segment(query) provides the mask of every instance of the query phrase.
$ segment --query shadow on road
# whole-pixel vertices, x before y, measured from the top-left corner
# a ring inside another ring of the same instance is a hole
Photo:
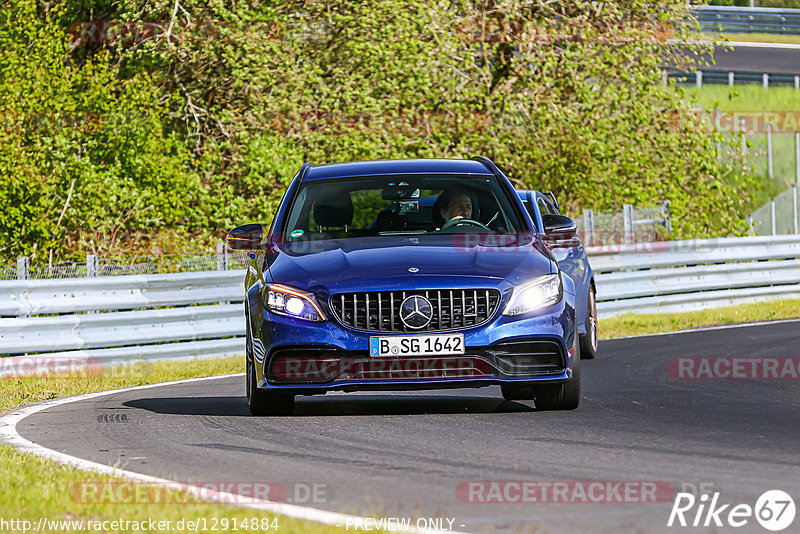
[[[534,411],[532,402],[510,402],[500,398],[445,396],[375,395],[360,395],[349,397],[342,396],[328,397],[297,397],[294,417],[322,416],[369,416],[392,415],[459,414],[529,412]],[[245,396],[209,397],[144,398],[125,402],[124,406],[142,409],[161,414],[215,416],[249,416]]]

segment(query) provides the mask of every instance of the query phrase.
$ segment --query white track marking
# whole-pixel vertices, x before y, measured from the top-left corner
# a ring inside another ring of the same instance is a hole
[[[738,323],[727,325],[721,325],[676,331],[628,336],[601,339],[601,341],[607,341],[619,339],[630,339],[646,337],[653,337],[677,334],[684,334],[707,331],[742,328],[779,324],[796,322],[800,322],[800,318],[792,318],[788,319],[783,319],[768,321],[742,323]]]
[[[238,374],[188,379],[119,389],[50,400],[14,409],[0,418],[0,441],[8,443],[22,451],[33,454],[61,464],[68,465],[85,470],[155,485],[168,487],[184,491],[193,496],[213,502],[229,504],[237,502],[237,495],[225,492],[212,491],[194,485],[167,480],[117,468],[86,460],[43,447],[22,437],[16,430],[17,425],[26,418],[34,414],[50,408],[125,392],[149,389],[164,386],[243,376]],[[343,527],[349,522],[358,521],[366,521],[366,517],[345,514],[290,504],[260,500],[248,496],[246,500],[254,502],[234,504],[239,506],[282,515],[289,517]],[[412,527],[407,529],[394,529],[398,532],[435,533],[441,534],[442,531]]]

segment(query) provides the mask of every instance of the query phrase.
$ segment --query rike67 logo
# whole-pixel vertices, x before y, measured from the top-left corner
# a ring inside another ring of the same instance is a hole
[[[749,524],[753,518],[764,528],[771,531],[782,531],[791,525],[795,519],[796,509],[795,504],[791,496],[782,490],[769,490],[759,496],[754,506],[743,503],[734,505],[720,503],[720,492],[714,492],[712,496],[706,493],[702,494],[699,498],[691,493],[677,493],[668,521],[667,526],[698,527],[707,527],[712,526],[721,527],[726,526],[738,528]]]

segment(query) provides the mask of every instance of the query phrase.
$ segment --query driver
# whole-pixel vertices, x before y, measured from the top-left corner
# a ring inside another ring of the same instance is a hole
[[[473,201],[472,195],[464,189],[453,189],[442,192],[435,203],[433,208],[435,221],[440,228],[447,222],[458,219],[473,219],[473,214],[477,215],[477,207]]]

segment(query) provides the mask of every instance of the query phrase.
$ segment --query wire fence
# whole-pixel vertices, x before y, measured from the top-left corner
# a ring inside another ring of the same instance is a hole
[[[795,185],[772,199],[752,214],[749,220],[753,234],[761,236],[795,234],[800,233],[800,189]]]
[[[665,241],[671,231],[671,215],[668,201],[663,201],[660,206],[637,207],[630,205],[625,205],[622,210],[610,210],[596,212],[590,209],[584,209],[583,216],[574,219],[582,242],[585,246],[596,246],[619,245]]]
[[[250,260],[245,251],[229,251],[223,249],[217,252],[203,252],[188,254],[138,256],[125,258],[109,258],[88,254],[85,262],[36,263],[27,257],[19,257],[16,264],[0,266],[0,280],[51,279],[77,278],[99,276],[114,276],[135,275],[244,269]]]

